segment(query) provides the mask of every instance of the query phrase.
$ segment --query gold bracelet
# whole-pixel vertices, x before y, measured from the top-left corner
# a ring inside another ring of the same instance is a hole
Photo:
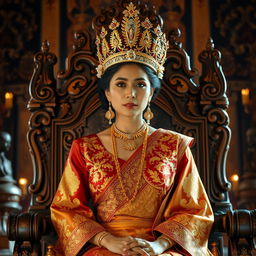
[[[102,247],[101,243],[104,237],[107,237],[105,236],[109,235],[109,233],[105,231],[103,231],[100,235],[98,239],[97,240],[97,245],[100,247]]]
[[[164,235],[163,235],[158,238],[160,238],[165,240],[168,241],[169,245],[169,248],[171,248],[175,243],[172,239]]]

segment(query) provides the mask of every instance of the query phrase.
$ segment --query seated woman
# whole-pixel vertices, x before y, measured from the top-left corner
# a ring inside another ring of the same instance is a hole
[[[109,128],[97,134],[92,134],[78,139],[73,142],[62,178],[51,207],[51,218],[59,237],[56,249],[57,255],[84,255],[89,256],[104,255],[108,256],[121,255],[211,255],[207,248],[207,242],[213,220],[213,215],[210,204],[196,168],[190,148],[193,139],[184,135],[172,131],[161,129],[156,129],[150,126],[149,122],[153,115],[150,109],[150,101],[160,88],[160,78],[162,77],[168,44],[160,26],[154,27],[148,18],[140,22],[139,13],[134,4],[130,3],[123,12],[122,20],[118,21],[114,18],[109,26],[103,27],[96,40],[97,52],[100,64],[97,70],[100,78],[98,85],[100,93],[103,99],[103,105],[107,103],[108,110],[105,117],[110,121],[115,120]]]

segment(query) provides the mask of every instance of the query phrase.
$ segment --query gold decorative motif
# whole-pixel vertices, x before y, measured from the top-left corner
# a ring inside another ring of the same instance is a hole
[[[103,26],[100,33],[96,37],[97,54],[99,61],[99,66],[96,68],[99,79],[109,67],[115,64],[125,62],[135,62],[144,64],[152,68],[157,74],[159,78],[162,78],[164,69],[163,65],[165,61],[168,47],[168,42],[165,35],[162,31],[159,25],[153,29],[153,26],[148,17],[142,22],[140,21],[139,12],[131,1],[130,3],[123,12],[123,20],[117,21],[114,17],[108,27],[112,31],[109,33]]]
[[[116,169],[119,182],[121,186],[122,190],[123,193],[128,202],[132,202],[135,198],[137,194],[142,176],[143,172],[144,163],[145,163],[146,153],[147,145],[148,129],[149,129],[147,125],[146,127],[146,131],[144,135],[145,138],[144,138],[142,151],[139,168],[138,171],[137,183],[135,185],[135,190],[130,199],[129,196],[128,196],[122,179],[121,174],[120,163],[119,165],[118,158],[116,144],[116,142],[114,136],[114,129],[112,125],[111,130],[112,150],[113,152],[115,164]]]
[[[203,188],[196,183],[198,183],[200,182],[198,178],[197,172],[194,167],[193,169],[192,167],[191,173],[189,173],[183,182],[183,190],[186,194],[186,195],[190,197],[191,202],[195,202],[198,203],[198,201],[201,197],[204,192],[202,189]]]
[[[178,136],[169,132],[162,132],[160,136],[158,136],[156,143],[158,147],[156,151],[154,147],[149,146],[148,154],[147,155],[149,158],[149,164],[145,170],[144,177],[149,184],[154,187],[161,190],[165,194],[166,192],[171,186],[173,182],[175,175],[177,164],[177,150]]]
[[[70,159],[68,159],[66,169],[65,167],[65,172],[63,176],[58,189],[55,197],[55,201],[58,202],[58,205],[63,207],[67,207],[71,209],[78,207],[80,204],[80,200],[76,198],[72,199],[71,199],[79,188],[80,184],[80,181],[73,171],[71,166]]]
[[[114,30],[119,27],[120,23],[119,22],[118,23],[114,17],[110,25],[109,26],[110,29],[113,30]]]
[[[139,19],[138,15],[139,13],[135,8],[135,6],[131,3],[130,3],[127,9],[123,12],[124,16],[122,23],[122,32],[126,45],[128,45],[131,49],[136,43],[138,38],[139,32]]]
[[[103,39],[106,37],[107,33],[106,29],[105,29],[103,26],[100,34],[100,37]]]
[[[81,146],[83,148],[89,174],[89,181],[90,179],[89,185],[91,192],[96,201],[100,195],[106,188],[113,178],[116,173],[113,169],[114,161],[113,163],[112,155],[107,154],[106,150],[100,142],[97,136],[92,136],[90,137],[84,137],[83,142]]]
[[[114,30],[111,34],[110,41],[111,47],[115,52],[117,49],[121,49],[122,45],[122,42],[120,37],[117,31],[118,30]]]
[[[109,52],[109,47],[107,42],[105,38],[104,38],[102,42],[102,52],[104,57],[106,58],[106,57]]]
[[[202,244],[202,241],[207,241],[205,238],[210,234],[204,234],[204,238],[204,239],[200,240],[199,239],[195,239],[192,232],[187,228],[189,227],[184,226],[176,220],[171,219],[167,222],[164,222],[159,225],[156,229],[158,231],[169,237],[175,241],[188,251],[191,255],[198,255],[202,256],[205,255],[209,255],[208,252],[207,247],[207,243]],[[179,216],[182,218],[186,214],[183,214]],[[195,220],[189,220],[192,222]]]
[[[147,17],[144,22],[142,22],[141,26],[146,29],[148,30],[149,29],[153,27],[153,26],[149,19]]]
[[[112,120],[115,116],[115,114],[113,110],[112,109],[111,102],[109,102],[109,108],[107,112],[105,114],[105,118],[109,120],[109,124],[112,124]]]
[[[150,108],[150,103],[149,101],[146,112],[144,113],[144,117],[147,121],[147,124],[150,124],[150,120],[153,119],[154,115]]]
[[[144,48],[148,51],[150,49],[152,42],[150,34],[151,33],[147,30],[143,32],[140,42],[140,46],[141,46],[143,50]]]
[[[122,147],[126,150],[132,151],[136,149],[138,146],[136,142],[136,139],[143,136],[145,134],[147,127],[146,123],[144,122],[142,126],[140,127],[138,131],[132,134],[122,132],[122,131],[118,129],[115,123],[113,124],[114,132],[114,136],[121,139],[123,143]]]

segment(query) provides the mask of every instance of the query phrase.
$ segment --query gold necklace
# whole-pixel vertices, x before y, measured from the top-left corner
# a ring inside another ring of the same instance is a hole
[[[131,134],[123,132],[117,128],[116,124],[113,125],[114,131],[114,136],[123,140],[122,145],[123,149],[131,151],[135,150],[138,147],[135,139],[136,139],[143,136],[146,130],[147,126],[148,125],[144,122],[142,126],[141,126],[137,132]]]
[[[117,174],[122,191],[128,202],[134,200],[136,195],[138,191],[139,186],[142,176],[145,158],[146,157],[147,141],[149,127],[146,125],[145,137],[144,138],[142,152],[140,163],[138,170],[139,176],[137,180],[137,182],[135,186],[135,190],[131,198],[129,198],[126,192],[125,187],[122,181],[120,165],[118,159],[117,149],[116,144],[114,133],[114,127],[112,124],[111,129],[111,136],[112,146],[112,150],[114,157],[115,165],[117,172]]]

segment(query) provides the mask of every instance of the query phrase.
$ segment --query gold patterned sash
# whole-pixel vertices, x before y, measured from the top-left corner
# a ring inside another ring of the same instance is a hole
[[[126,216],[116,216],[110,221],[112,222],[106,222],[101,224],[105,227],[105,229],[114,235],[119,236],[128,236],[139,237],[148,240],[153,240],[152,230],[153,220],[151,219],[145,219],[136,217]]]

